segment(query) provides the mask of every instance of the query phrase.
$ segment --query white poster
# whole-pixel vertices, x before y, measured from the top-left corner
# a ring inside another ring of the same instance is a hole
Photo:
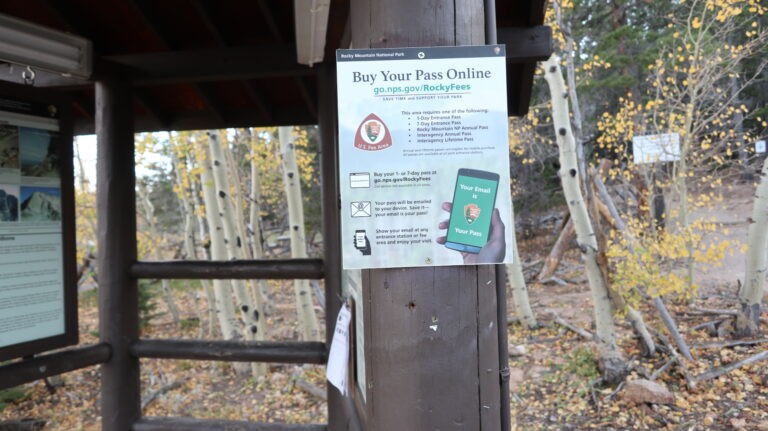
[[[22,343],[64,334],[65,326],[61,194],[58,153],[58,120],[0,110],[0,348]]]
[[[664,162],[672,162],[680,159],[680,141],[679,134],[674,133],[663,134],[640,136],[633,137],[633,159],[636,164]]]
[[[755,142],[755,149],[756,153],[765,153],[766,151],[766,141],[764,140],[759,140]]]
[[[345,269],[506,263],[512,260],[511,194],[510,189],[505,51],[503,45],[484,46],[349,50],[337,50],[337,76],[339,123],[339,164],[342,226],[343,264]]]

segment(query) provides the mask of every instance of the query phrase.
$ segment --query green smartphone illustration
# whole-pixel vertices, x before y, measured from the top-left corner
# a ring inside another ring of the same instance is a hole
[[[495,201],[500,178],[498,174],[486,171],[462,168],[458,171],[450,215],[445,246],[450,249],[477,254],[488,241],[492,214],[495,207]]]

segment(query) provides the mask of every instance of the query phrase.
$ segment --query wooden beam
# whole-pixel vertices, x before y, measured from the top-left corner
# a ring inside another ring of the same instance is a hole
[[[151,339],[141,339],[134,342],[130,348],[131,354],[138,358],[208,360],[242,362],[294,363],[301,364],[324,364],[327,359],[326,344],[318,342],[271,342],[212,340]]]
[[[340,232],[339,187],[337,174],[338,170],[337,124],[336,75],[335,63],[319,64],[318,87],[318,97],[319,105],[318,120],[321,144],[320,156],[322,213],[322,223],[324,243],[326,318],[328,322],[334,321],[341,307],[342,259],[341,253]],[[340,391],[327,384],[327,396],[329,431],[361,431],[363,427],[351,397],[341,395]],[[333,324],[325,324],[325,341],[330,346],[335,329]]]
[[[219,420],[211,420],[187,418],[165,417],[143,417],[134,424],[132,430],[137,431],[252,431],[327,431],[327,426],[318,424],[291,424],[269,423],[262,423],[243,421]]]
[[[91,24],[84,20],[77,14],[72,13],[72,9],[57,2],[55,3],[50,0],[45,0],[44,2],[48,9],[53,12],[66,28],[70,32],[92,39],[96,39],[91,31],[84,31],[85,27]],[[153,104],[148,99],[145,94],[137,92],[135,95],[136,100],[148,114],[152,118],[162,124],[164,121],[165,115]],[[76,101],[83,110],[84,115],[90,119],[93,119],[93,112],[87,112],[87,107],[82,102]],[[42,76],[41,86],[46,86],[46,76]],[[96,49],[100,48],[100,45],[96,44]],[[94,56],[99,55],[97,51]]]
[[[185,113],[170,117],[166,123],[161,123],[149,117],[140,117],[135,120],[135,133],[170,130],[189,130],[212,129],[247,127],[263,127],[305,125],[313,125],[317,123],[316,119],[311,116],[303,106],[286,106],[276,108],[270,119],[266,119],[261,115],[261,111],[257,109],[252,109],[232,111],[225,111],[225,122],[217,120],[203,111]],[[74,131],[75,135],[85,135],[95,133],[94,122],[85,118],[75,118]]]
[[[130,268],[130,276],[139,279],[320,279],[324,277],[323,261],[319,259],[298,259],[237,260],[231,261],[195,261],[191,260],[159,261],[154,262],[142,261],[134,263]]]
[[[269,29],[272,36],[278,44],[282,44],[284,40],[280,28],[275,20],[273,12],[269,4],[266,0],[256,0],[263,18],[267,24],[268,29]],[[295,48],[293,52],[295,53]]]
[[[317,107],[315,98],[309,91],[307,87],[306,82],[300,77],[296,77],[294,80],[298,87],[300,93],[304,101],[306,106],[310,113],[314,118],[317,118]]]
[[[128,353],[128,340],[138,338],[139,329],[138,288],[136,281],[129,276],[128,271],[137,256],[135,192],[133,108],[133,95],[130,82],[117,76],[96,82],[97,168],[98,249],[97,264],[99,279],[99,332],[101,341],[112,346],[112,358],[102,366],[101,387],[102,431],[129,431],[132,423],[141,416],[139,361]]]
[[[203,21],[205,25],[212,37],[219,46],[223,48],[227,47],[229,44],[226,38],[221,32],[219,27],[211,16],[207,4],[200,0],[194,0],[193,4],[199,16]],[[271,113],[265,103],[262,95],[250,80],[244,80],[244,84],[247,94],[262,113],[262,115],[266,121],[271,120]]]
[[[531,27],[508,27],[498,28],[497,32],[498,44],[506,44],[506,52],[507,62],[512,64],[531,63],[548,59],[553,52],[551,27],[542,25]]]
[[[265,21],[276,44],[283,44],[285,39],[283,36],[279,26],[278,26],[272,9],[266,1],[262,0],[258,0],[258,5],[262,14],[262,17]],[[294,80],[306,105],[312,116],[316,118],[318,117],[317,106],[315,99],[309,92],[306,85],[301,76],[296,76]],[[294,46],[291,51],[293,62],[296,63],[296,49]]]
[[[149,13],[144,2],[140,0],[133,0],[128,2],[133,6],[134,10],[144,23],[147,28],[151,31],[158,40],[170,50],[177,49],[178,47],[174,40],[169,37],[167,31],[163,30],[165,26]],[[216,101],[212,93],[198,85],[192,84],[193,87],[216,121],[224,124],[224,117],[222,113],[222,109]],[[115,63],[121,64],[118,60]]]
[[[201,19],[217,45],[222,46],[227,46],[228,44],[225,38],[211,16],[207,4],[200,0],[193,0],[192,4],[198,15]]]
[[[136,89],[135,92],[135,98],[137,102],[147,114],[148,117],[153,121],[157,122],[159,125],[164,126],[168,124],[169,120],[167,116],[163,113],[161,113],[154,103],[151,102],[147,93],[145,89]]]
[[[21,360],[0,366],[0,390],[5,389],[47,377],[57,375],[98,364],[108,361],[111,355],[111,348],[106,342],[93,345],[80,347],[43,355],[27,360]]]
[[[261,92],[256,86],[254,82],[250,80],[246,80],[245,83],[246,90],[259,111],[260,111],[263,118],[267,123],[272,124],[272,119],[273,119],[271,111],[264,101],[264,97]]]

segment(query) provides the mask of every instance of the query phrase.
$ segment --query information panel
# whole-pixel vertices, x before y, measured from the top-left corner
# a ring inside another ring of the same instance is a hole
[[[680,137],[678,133],[671,133],[667,134],[662,134],[639,136],[633,137],[633,159],[635,164],[641,164],[663,162],[672,162],[680,160]]]
[[[0,96],[0,360],[28,354],[77,342],[72,326],[73,319],[72,296],[71,269],[65,263],[66,251],[73,250],[74,244],[65,245],[65,224],[63,220],[71,199],[63,206],[63,198],[70,198],[71,186],[71,160],[61,158],[70,153],[63,150],[59,103]],[[70,187],[61,187],[65,180]]]
[[[510,189],[505,48],[499,44],[486,46],[348,50],[337,50],[337,77],[339,121],[339,164],[342,226],[343,264],[345,269],[503,263],[512,260],[511,194]]]

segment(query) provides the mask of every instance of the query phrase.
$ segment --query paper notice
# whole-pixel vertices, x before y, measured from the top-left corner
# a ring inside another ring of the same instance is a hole
[[[341,309],[338,315],[330,350],[326,373],[327,380],[336,387],[337,387],[343,396],[347,394],[348,359],[349,353],[349,326],[351,315],[349,307],[345,304]]]
[[[759,140],[755,142],[755,151],[758,153],[765,153],[766,151],[766,141],[764,140]]]

